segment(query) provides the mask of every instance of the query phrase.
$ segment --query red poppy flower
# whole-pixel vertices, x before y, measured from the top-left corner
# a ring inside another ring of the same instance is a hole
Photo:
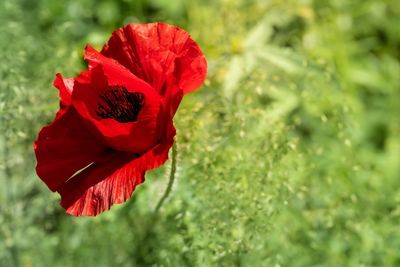
[[[88,45],[85,49],[85,59],[90,67],[75,78],[65,79],[60,74],[56,75],[54,86],[59,90],[60,108],[53,122],[48,126],[42,128],[34,145],[37,162],[36,172],[52,191],[57,191],[61,196],[61,204],[69,214],[94,216],[110,208],[112,204],[125,202],[132,194],[136,186],[144,181],[145,172],[161,165],[167,160],[169,150],[174,142],[175,130],[172,119],[184,94],[195,90],[204,82],[207,68],[205,59],[199,47],[183,29],[163,23],[131,24],[116,30],[100,53]]]

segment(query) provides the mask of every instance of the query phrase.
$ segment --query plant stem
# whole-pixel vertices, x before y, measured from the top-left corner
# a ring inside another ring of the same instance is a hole
[[[177,153],[177,149],[176,140],[173,144],[172,148],[172,152],[171,159],[172,157],[171,167],[168,184],[166,190],[156,206],[155,213],[158,213],[159,210],[165,201],[168,197],[171,191],[175,178],[176,171]]]

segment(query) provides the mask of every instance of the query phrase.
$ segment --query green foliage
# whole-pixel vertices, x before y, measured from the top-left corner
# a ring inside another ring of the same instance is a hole
[[[340,1],[296,0],[245,0],[187,1],[145,0],[135,1],[83,0],[59,1],[2,0],[0,4],[0,182],[0,266],[400,266],[400,137],[400,53],[400,2],[393,0]],[[149,173],[145,183],[136,190],[132,199],[95,218],[74,218],[64,214],[58,204],[59,196],[51,193],[36,175],[32,144],[40,127],[51,121],[58,107],[57,92],[50,87],[56,71],[71,77],[83,69],[82,53],[85,42],[100,47],[116,27],[128,22],[147,22],[156,20],[166,21],[187,29],[204,50],[209,64],[209,74],[205,85],[198,92],[186,96],[175,118],[178,131],[178,170],[173,192],[158,214],[154,214],[154,209],[166,186],[169,164]]]

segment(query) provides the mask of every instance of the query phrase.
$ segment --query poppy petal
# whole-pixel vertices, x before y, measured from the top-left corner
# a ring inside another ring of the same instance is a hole
[[[64,113],[65,113],[68,108],[71,104],[71,100],[74,83],[74,79],[70,78],[64,79],[60,73],[57,73],[55,79],[53,83],[53,86],[59,90],[60,104],[60,109],[58,113],[56,114],[56,118],[58,118]]]
[[[84,59],[88,61],[89,65],[89,69],[92,69],[101,66],[109,82],[114,84],[119,84],[128,80],[132,83],[134,87],[141,88],[145,90],[153,91],[154,89],[147,82],[142,79],[137,77],[134,73],[130,72],[126,67],[122,65],[117,61],[111,58],[109,58],[101,54],[88,44],[85,48]]]
[[[85,124],[72,106],[67,111],[58,118],[51,124],[41,129],[37,139],[34,144],[34,148],[37,160],[36,170],[39,176],[52,191],[56,191],[58,187],[66,181],[75,173],[95,161],[100,161],[108,157],[110,149],[108,148],[88,130]]]
[[[206,77],[207,65],[204,55],[198,46],[191,38],[187,32],[175,26],[158,22],[147,24],[130,24],[113,32],[112,36],[104,46],[101,52],[105,56],[113,58],[128,69],[138,77],[151,84],[161,95],[165,94],[167,90],[180,89],[185,93],[196,90],[204,81]]]
[[[169,129],[169,133],[167,139],[144,154],[140,156],[131,153],[115,152],[115,155],[107,161],[93,164],[69,180],[57,190],[62,197],[61,204],[66,210],[66,213],[76,216],[94,216],[110,208],[114,204],[119,204],[124,202],[130,198],[137,185],[141,184],[144,180],[145,171],[161,166],[168,158],[168,152],[173,142],[173,138],[175,134],[175,129],[171,123]]]

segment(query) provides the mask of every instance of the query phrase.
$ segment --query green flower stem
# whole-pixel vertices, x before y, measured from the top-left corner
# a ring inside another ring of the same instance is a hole
[[[157,213],[165,201],[168,197],[170,193],[175,179],[176,173],[177,153],[177,149],[176,140],[173,144],[172,148],[172,152],[171,159],[172,157],[171,168],[169,177],[169,181],[166,190],[156,206],[155,213]]]

